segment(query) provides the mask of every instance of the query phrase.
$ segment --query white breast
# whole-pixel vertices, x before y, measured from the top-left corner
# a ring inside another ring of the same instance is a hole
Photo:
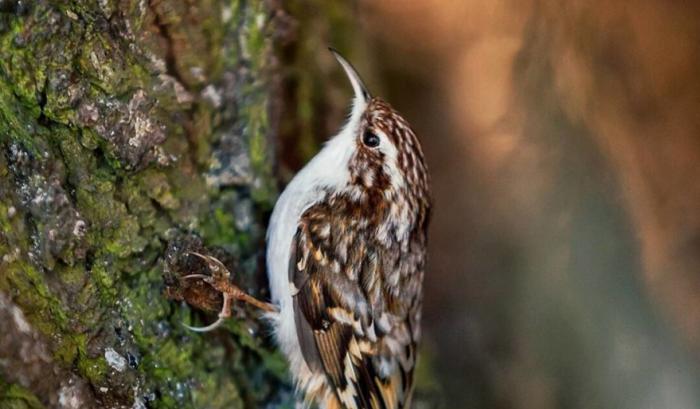
[[[292,290],[289,279],[289,268],[292,241],[298,227],[299,220],[304,211],[317,202],[329,191],[340,191],[346,186],[349,180],[348,162],[355,149],[355,134],[364,105],[356,103],[349,121],[340,133],[327,142],[322,150],[296,175],[283,192],[276,204],[272,214],[268,231],[267,257],[267,266],[272,302],[278,305],[280,314],[270,317],[278,345],[289,361],[291,373],[295,376],[300,388],[307,392],[321,386],[313,383],[324,382],[323,377],[313,376],[303,358],[297,336],[293,309]]]

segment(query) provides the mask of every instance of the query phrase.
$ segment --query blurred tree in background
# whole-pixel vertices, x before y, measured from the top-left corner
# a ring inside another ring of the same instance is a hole
[[[388,99],[412,121],[422,139],[433,177],[435,203],[424,319],[427,342],[450,408],[700,408],[700,89],[700,8],[697,3],[648,0],[615,3],[594,0],[390,1],[362,3],[361,10],[373,62]]]

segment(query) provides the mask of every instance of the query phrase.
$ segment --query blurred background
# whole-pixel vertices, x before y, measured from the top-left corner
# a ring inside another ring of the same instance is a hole
[[[432,174],[435,202],[425,305],[421,406],[434,402],[448,408],[700,408],[700,80],[700,5],[691,2],[640,0],[635,2],[490,0],[486,1],[361,1],[354,10],[360,17],[356,27],[343,27],[359,40],[351,59],[365,73],[371,90],[391,102],[414,126],[422,140]],[[325,127],[336,130],[347,108],[348,88],[340,72]],[[326,59],[329,72],[338,69],[320,44],[310,44],[316,58]],[[342,50],[347,39],[333,37],[333,21],[323,28]]]

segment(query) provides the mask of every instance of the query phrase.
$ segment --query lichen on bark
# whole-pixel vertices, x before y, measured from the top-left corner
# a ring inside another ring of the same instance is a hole
[[[236,259],[236,279],[257,294],[265,220],[276,194],[272,170],[270,100],[274,93],[272,44],[278,5],[261,1],[199,2],[105,0],[98,2],[9,2],[0,6],[0,150],[0,288],[10,319],[14,310],[21,311],[27,339],[44,353],[41,360],[0,359],[0,401],[20,407],[150,407],[154,408],[290,406],[293,401],[283,361],[270,345],[269,337],[251,333],[260,329],[251,311],[228,323],[222,332],[203,336],[186,331],[180,324],[205,318],[184,303],[172,302],[163,295],[164,282],[187,248],[202,247]],[[21,331],[20,325],[0,336],[0,346]],[[15,353],[9,347],[0,351],[1,359]]]

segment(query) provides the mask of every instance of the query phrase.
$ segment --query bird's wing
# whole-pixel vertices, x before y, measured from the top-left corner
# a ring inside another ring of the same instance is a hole
[[[312,370],[325,373],[343,407],[362,409],[395,409],[408,407],[415,361],[415,331],[410,327],[416,324],[407,307],[402,309],[402,303],[418,301],[384,294],[381,271],[387,264],[383,253],[387,249],[373,248],[371,239],[364,237],[358,223],[333,213],[321,207],[308,210],[302,218],[293,242],[290,263],[290,278],[297,290],[294,300],[295,318],[298,336],[304,358]]]

